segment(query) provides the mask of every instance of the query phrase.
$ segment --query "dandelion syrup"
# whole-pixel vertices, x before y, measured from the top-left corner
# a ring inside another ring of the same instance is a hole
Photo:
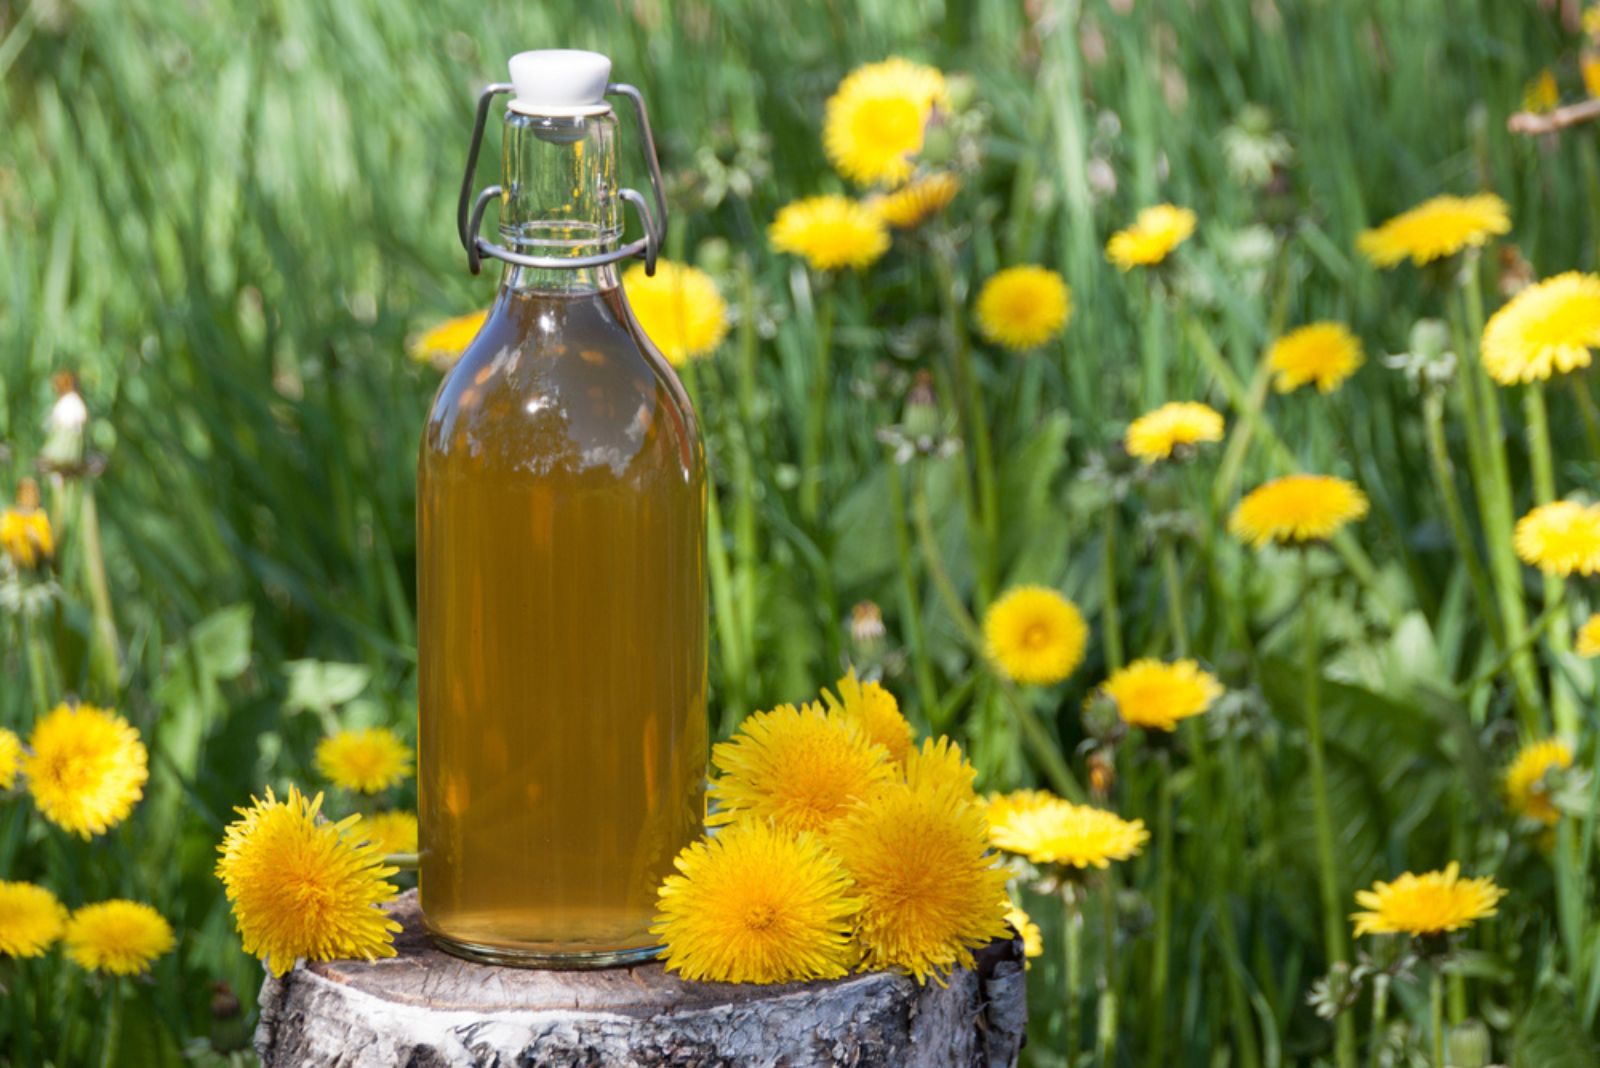
[[[421,446],[418,487],[420,896],[429,931],[448,950],[489,961],[555,967],[601,966],[651,957],[655,892],[676,854],[702,831],[707,744],[704,460],[695,419],[681,384],[629,313],[613,264],[620,237],[613,112],[602,102],[609,63],[591,53],[524,53],[511,62],[517,97],[506,113],[500,244],[482,250],[509,259],[496,301],[482,330],[440,387]]]

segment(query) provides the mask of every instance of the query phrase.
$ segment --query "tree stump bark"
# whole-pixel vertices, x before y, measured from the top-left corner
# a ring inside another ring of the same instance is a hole
[[[424,934],[414,890],[398,899],[390,910],[405,929],[396,938],[397,957],[373,962],[303,963],[280,979],[269,978],[262,990],[255,1044],[264,1066],[335,1065],[344,1068],[543,1065],[803,1068],[823,1065],[1000,1068],[1016,1064],[1027,1021],[1021,942],[996,942],[978,954],[978,968],[954,972],[945,988],[886,973],[869,973],[835,981],[763,986],[683,982],[657,964],[593,971],[540,971],[486,966],[451,957],[436,949]]]

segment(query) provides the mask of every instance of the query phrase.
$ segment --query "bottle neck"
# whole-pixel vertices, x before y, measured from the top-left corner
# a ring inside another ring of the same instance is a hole
[[[590,115],[568,116],[530,115],[508,109],[505,116],[500,234],[505,247],[522,254],[560,259],[576,259],[617,249],[621,235],[615,146],[616,118],[609,109]],[[614,288],[618,284],[615,266],[560,268],[522,266],[508,263],[502,277],[502,289],[529,289],[582,292]]]

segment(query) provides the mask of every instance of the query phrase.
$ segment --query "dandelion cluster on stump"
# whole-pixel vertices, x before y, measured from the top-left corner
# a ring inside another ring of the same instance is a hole
[[[1006,872],[989,848],[987,820],[972,786],[976,772],[947,737],[913,746],[913,736],[892,695],[875,682],[859,680],[852,669],[820,703],[782,707],[748,716],[733,737],[715,747],[710,836],[684,849],[660,889],[655,932],[663,941],[666,967],[688,978],[729,982],[775,982],[836,977],[852,969],[894,969],[939,982],[952,968],[972,965],[972,949],[1007,935]]]

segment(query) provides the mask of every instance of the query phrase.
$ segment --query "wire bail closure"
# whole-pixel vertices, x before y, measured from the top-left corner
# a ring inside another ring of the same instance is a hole
[[[629,83],[607,83],[606,95],[622,95],[632,102],[637,115],[652,192],[653,205],[638,191],[624,186],[616,194],[635,208],[643,224],[644,236],[611,251],[573,258],[525,255],[483,238],[480,229],[488,204],[503,194],[501,185],[489,185],[472,197],[475,173],[490,107],[495,97],[515,91],[511,83],[491,83],[480,93],[458,205],[457,229],[472,274],[479,274],[484,256],[529,268],[582,269],[635,258],[643,259],[646,275],[653,275],[666,232],[667,211],[662,178],[646,106],[639,90]]]

